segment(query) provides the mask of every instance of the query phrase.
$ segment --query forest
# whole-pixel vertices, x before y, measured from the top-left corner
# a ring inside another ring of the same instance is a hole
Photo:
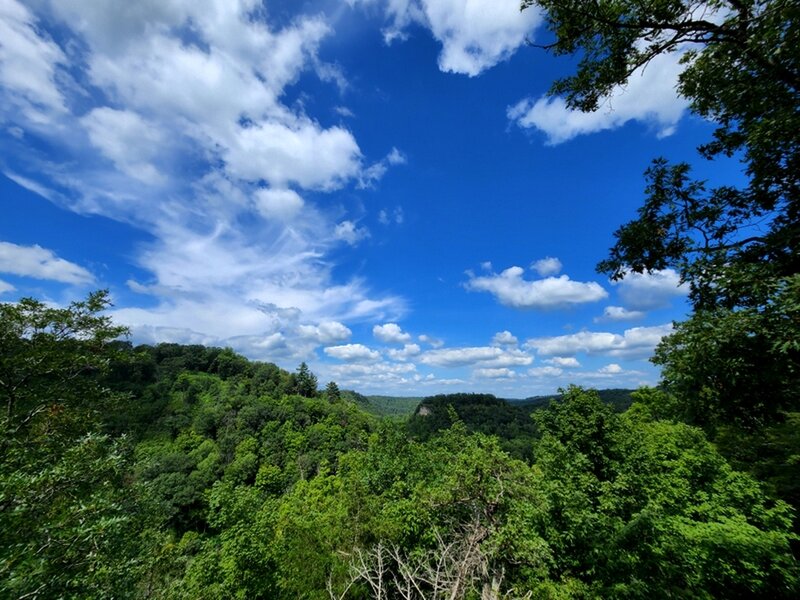
[[[523,0],[523,10],[543,10],[553,40],[547,51],[577,57],[575,73],[552,86],[575,109],[594,111],[605,96],[660,53],[686,52],[678,92],[717,129],[698,153],[708,161],[737,158],[745,180],[715,187],[693,177],[690,165],[656,157],[645,174],[644,200],[636,218],[617,229],[614,245],[597,270],[616,281],[632,274],[673,267],[690,290],[688,315],[658,346],[652,361],[661,368],[661,383],[629,392],[569,387],[552,396],[515,404],[484,394],[420,397],[408,418],[391,401],[320,383],[304,362],[293,373],[221,348],[177,344],[133,345],[126,328],[109,318],[110,294],[101,290],[61,308],[30,297],[0,305],[0,598],[268,598],[349,599],[796,598],[800,593],[800,251],[800,6],[794,1],[697,2]]]
[[[549,402],[515,405],[488,395],[455,394],[424,399],[410,420],[382,417],[366,412],[356,393],[340,391],[333,381],[322,390],[304,363],[292,374],[268,363],[252,362],[228,349],[168,344],[134,346],[118,338],[125,332],[102,314],[109,301],[103,291],[65,309],[52,308],[32,299],[2,306],[0,381],[4,405],[0,491],[0,590],[8,598],[387,598],[796,597],[800,575],[796,558],[800,439],[797,412],[783,411],[768,425],[755,429],[720,423],[712,430],[685,423],[676,396],[666,389],[641,388],[620,405],[620,391],[608,395],[572,386]]]

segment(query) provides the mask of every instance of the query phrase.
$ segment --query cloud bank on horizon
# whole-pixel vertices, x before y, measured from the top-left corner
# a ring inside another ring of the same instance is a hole
[[[520,344],[511,327],[470,340],[433,320],[414,325],[413,317],[426,311],[423,292],[400,279],[389,289],[355,268],[342,272],[345,257],[360,256],[364,262],[383,242],[386,232],[411,227],[409,217],[425,219],[425,202],[407,196],[378,205],[386,177],[415,177],[424,170],[395,138],[357,130],[358,114],[346,106],[352,85],[372,90],[359,72],[349,72],[338,63],[338,25],[342,19],[366,19],[391,51],[429,35],[437,45],[436,65],[446,85],[460,77],[475,85],[500,63],[510,63],[543,22],[536,10],[519,11],[517,0],[349,0],[346,12],[327,15],[328,2],[311,3],[307,13],[286,15],[256,0],[144,1],[131,4],[1,0],[0,5],[0,166],[8,179],[65,211],[110,219],[142,235],[118,252],[128,267],[117,271],[77,252],[61,256],[62,232],[40,230],[33,244],[0,229],[0,297],[5,300],[43,290],[55,303],[77,297],[92,287],[109,286],[117,302],[113,318],[131,327],[135,341],[197,343],[230,346],[250,357],[290,366],[306,359],[326,378],[337,378],[342,386],[386,391],[489,388],[519,395],[568,381],[587,382],[608,377],[628,385],[654,381],[652,375],[623,362],[643,359],[669,330],[669,325],[639,325],[620,332],[589,331],[535,336]],[[567,276],[560,258],[542,254],[527,269],[512,265],[496,274],[490,265],[451,286],[465,305],[488,294],[511,320],[518,309],[563,314],[579,310],[592,311],[587,323],[641,323],[686,293],[672,270],[631,277],[617,285]],[[641,122],[660,136],[673,134],[687,106],[673,91],[679,68],[672,58],[654,64],[609,100],[608,109],[587,116],[570,111],[559,98],[522,98],[498,116],[544,133],[548,144],[565,144],[574,137],[615,129],[631,121]],[[470,259],[454,257],[448,277],[456,280]],[[585,369],[577,354],[585,355],[596,364]],[[456,309],[437,306],[439,314]]]

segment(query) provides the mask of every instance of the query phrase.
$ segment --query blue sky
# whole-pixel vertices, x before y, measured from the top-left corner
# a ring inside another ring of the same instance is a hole
[[[685,293],[673,271],[650,273],[613,284],[594,270],[613,242],[613,230],[634,216],[643,196],[642,173],[654,156],[695,161],[695,147],[709,136],[710,125],[690,115],[675,91],[679,55],[658,58],[590,116],[568,110],[561,99],[544,96],[553,80],[570,72],[572,58],[552,56],[525,43],[548,39],[535,10],[519,12],[516,0],[368,0],[291,2],[148,0],[132,3],[0,0],[0,300],[11,301],[30,295],[59,305],[84,297],[89,290],[109,288],[115,319],[131,328],[133,342],[175,341],[232,347],[251,358],[271,361],[291,370],[305,360],[321,379],[367,393],[416,395],[455,391],[485,391],[512,398],[547,393],[572,382],[604,388],[656,383],[659,373],[647,360],[657,342],[686,311]],[[709,179],[737,172],[738,165],[695,165]]]

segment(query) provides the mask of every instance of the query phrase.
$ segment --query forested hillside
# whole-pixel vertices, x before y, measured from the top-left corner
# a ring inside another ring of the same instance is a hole
[[[778,496],[794,501],[785,471],[780,485],[766,485],[730,465],[701,429],[658,416],[669,401],[662,391],[644,389],[634,394],[634,406],[620,414],[592,391],[570,387],[558,400],[523,419],[524,409],[484,395],[427,398],[419,408],[453,406],[441,428],[419,430],[419,421],[439,415],[417,416],[408,425],[371,416],[329,384],[323,392],[304,364],[291,374],[271,364],[248,361],[230,350],[170,344],[134,347],[116,338],[125,332],[101,315],[108,299],[100,292],[66,309],[54,309],[32,300],[2,305],[0,376],[4,412],[0,472],[0,588],[5,597],[259,598],[466,597],[482,593],[492,597],[794,597],[798,590],[793,509]],[[771,480],[786,462],[780,454],[751,464],[754,474]],[[786,452],[797,452],[796,440],[778,428]]]

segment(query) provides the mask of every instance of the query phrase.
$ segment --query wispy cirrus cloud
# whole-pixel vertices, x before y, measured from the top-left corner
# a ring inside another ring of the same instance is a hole
[[[115,318],[133,328],[134,338],[145,342],[166,339],[228,345],[266,360],[309,355],[320,344],[343,340],[325,324],[352,320],[396,318],[404,312],[404,302],[396,296],[375,294],[362,279],[336,280],[328,253],[342,241],[355,244],[369,232],[308,196],[359,184],[370,166],[352,132],[341,124],[323,125],[299,104],[286,104],[284,90],[306,72],[341,88],[342,72],[319,57],[320,43],[333,32],[323,15],[301,15],[284,25],[275,25],[256,2],[213,0],[202,4],[181,0],[165,3],[147,0],[122,6],[87,1],[29,4],[8,0],[0,5],[0,112],[10,127],[0,138],[5,170],[32,190],[71,210],[102,215],[132,225],[148,234],[151,240],[131,250],[134,263],[148,275],[128,283],[132,292],[149,296],[146,307],[127,306],[115,310]],[[44,256],[38,266],[61,264],[60,280],[89,282],[92,275]],[[383,171],[404,161],[395,149],[379,161]]]

